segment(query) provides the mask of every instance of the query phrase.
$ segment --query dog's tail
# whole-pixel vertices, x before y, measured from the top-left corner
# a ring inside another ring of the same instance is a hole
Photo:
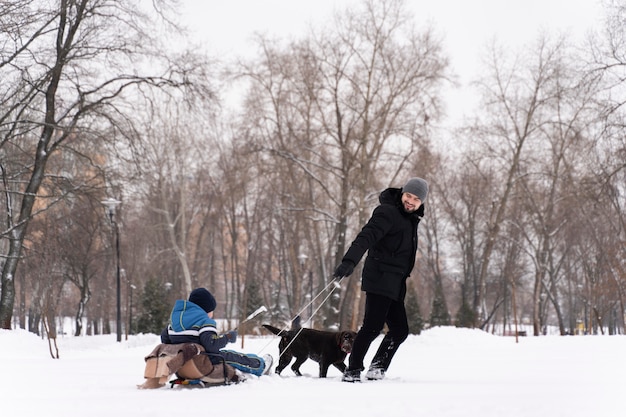
[[[286,330],[282,330],[278,328],[268,324],[263,324],[262,326],[268,330],[276,335],[282,336],[286,336],[288,335],[288,331]]]

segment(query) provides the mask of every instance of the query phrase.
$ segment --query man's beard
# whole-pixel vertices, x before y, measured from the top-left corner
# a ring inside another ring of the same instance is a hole
[[[408,208],[406,203],[403,203],[402,205],[405,212],[411,214],[409,213],[414,213],[419,207],[412,206],[412,209],[410,209]]]

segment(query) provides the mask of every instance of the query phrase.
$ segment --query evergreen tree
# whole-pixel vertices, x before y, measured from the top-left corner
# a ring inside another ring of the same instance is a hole
[[[263,300],[261,296],[261,291],[260,286],[257,280],[254,279],[250,281],[247,294],[247,303],[245,311],[245,318],[263,305]]]
[[[451,318],[446,305],[445,299],[443,295],[443,291],[441,287],[437,285],[435,292],[432,307],[430,319],[430,327],[441,326],[447,326],[451,324]]]
[[[249,282],[246,297],[246,302],[241,320],[243,320],[262,306],[263,306],[263,299],[261,295],[261,288],[259,283],[255,278]],[[246,323],[240,323],[238,329],[240,333],[257,333],[258,331],[257,327],[260,321],[264,319],[262,313]],[[265,317],[266,321],[267,317]]]
[[[167,293],[165,288],[161,282],[155,279],[151,278],[146,283],[140,298],[141,311],[138,317],[137,324],[137,331],[140,333],[147,333],[160,334],[163,329],[167,326],[171,307],[167,301]]]
[[[455,322],[456,327],[462,327],[473,328],[475,327],[476,315],[471,307],[464,298],[462,304],[457,313],[456,318],[456,324]]]
[[[414,285],[409,285],[407,291],[406,305],[406,309],[409,327],[410,334],[415,334],[419,335],[424,327],[424,321],[422,316],[420,310],[417,294],[413,286]]]
[[[476,328],[477,314],[467,301],[465,286],[463,283],[461,286],[461,293],[462,303],[457,313],[456,318],[456,327]]]

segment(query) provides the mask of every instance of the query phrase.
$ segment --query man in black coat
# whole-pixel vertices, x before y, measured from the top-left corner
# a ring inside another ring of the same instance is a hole
[[[371,363],[365,378],[372,380],[383,379],[391,361],[399,346],[408,337],[409,331],[408,321],[404,303],[406,292],[406,281],[414,266],[418,242],[417,227],[424,213],[424,205],[428,192],[428,184],[424,179],[415,177],[408,180],[402,188],[388,188],[379,195],[380,205],[375,208],[371,217],[359,233],[335,270],[334,276],[339,279],[351,275],[355,267],[364,255],[368,251],[363,267],[361,289],[366,292],[365,311],[362,325],[355,340],[349,360],[349,365],[344,373],[342,381],[349,382],[360,382],[364,358],[371,344],[387,324],[388,330]]]

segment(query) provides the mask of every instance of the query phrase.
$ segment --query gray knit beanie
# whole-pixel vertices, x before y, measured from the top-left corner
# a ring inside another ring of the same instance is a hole
[[[402,189],[403,194],[405,192],[410,193],[418,197],[423,203],[426,199],[428,194],[428,183],[424,179],[417,177],[409,179]]]

